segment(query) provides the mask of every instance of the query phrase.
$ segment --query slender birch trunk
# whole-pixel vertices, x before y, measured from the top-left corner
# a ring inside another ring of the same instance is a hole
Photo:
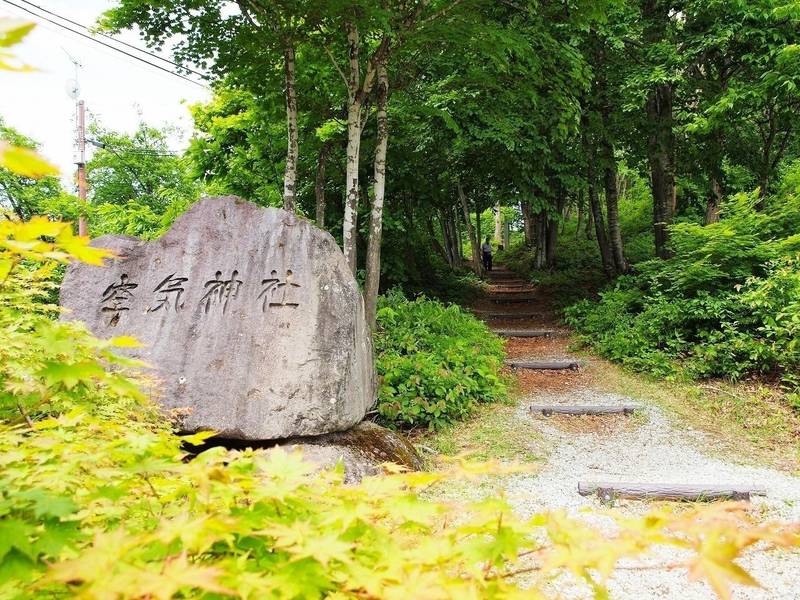
[[[362,126],[362,105],[363,99],[360,93],[361,81],[359,47],[359,35],[357,26],[351,22],[346,25],[347,33],[349,65],[348,84],[347,148],[346,157],[346,193],[343,226],[343,251],[351,271],[355,274],[357,267],[357,253],[356,242],[357,218],[359,195],[359,163]]]
[[[386,162],[388,143],[388,121],[387,114],[388,92],[388,74],[384,60],[377,67],[377,102],[376,106],[377,132],[377,144],[374,161],[374,193],[373,204],[370,217],[370,229],[367,254],[367,268],[365,290],[366,315],[369,326],[374,331],[376,324],[377,299],[380,285],[382,221],[385,192],[386,172]]]
[[[501,204],[498,202],[495,207],[494,239],[495,243],[499,245],[503,243],[503,217],[501,208]]]
[[[287,118],[288,145],[284,181],[283,206],[286,211],[295,212],[296,206],[296,191],[297,169],[299,154],[296,82],[296,62],[295,51],[292,46],[288,46],[284,52]]]
[[[483,267],[480,252],[480,240],[476,238],[476,233],[472,225],[468,202],[462,186],[461,182],[458,182],[457,187],[458,196],[470,240],[472,251],[473,270],[480,278],[483,274]]]

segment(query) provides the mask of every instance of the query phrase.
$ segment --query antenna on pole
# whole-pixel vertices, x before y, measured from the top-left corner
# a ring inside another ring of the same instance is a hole
[[[86,142],[85,129],[85,102],[80,99],[79,72],[83,65],[62,47],[62,49],[74,66],[75,70],[75,79],[67,82],[67,93],[69,97],[76,101],[76,141],[77,151],[76,162],[78,169],[77,177],[79,197],[82,203],[81,212],[78,223],[79,235],[84,236],[88,235],[88,228],[85,212],[85,205],[87,201],[87,194],[85,146]]]

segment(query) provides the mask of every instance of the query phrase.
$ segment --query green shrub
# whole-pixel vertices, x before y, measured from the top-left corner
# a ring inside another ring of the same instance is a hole
[[[265,598],[412,598],[424,595],[440,598],[507,598],[536,594],[546,597],[545,584],[561,572],[578,573],[604,598],[606,576],[620,558],[636,556],[655,543],[693,549],[696,574],[715,557],[709,577],[720,595],[730,583],[719,573],[720,565],[740,579],[733,562],[755,539],[781,546],[798,545],[800,538],[778,525],[760,526],[735,509],[692,511],[679,515],[657,512],[620,522],[617,540],[557,512],[520,519],[506,502],[494,498],[478,503],[444,505],[420,494],[444,479],[516,473],[514,466],[457,464],[450,472],[393,474],[369,478],[355,486],[342,485],[342,470],[317,474],[298,454],[261,450],[230,451],[217,446],[189,460],[181,444],[198,444],[211,434],[175,435],[169,423],[121,371],[109,372],[107,365],[132,366],[111,352],[113,344],[132,344],[132,340],[99,341],[78,325],[52,320],[55,308],[40,301],[48,292],[52,259],[78,258],[98,262],[104,254],[72,235],[72,226],[37,218],[29,224],[0,220],[0,568],[0,597],[5,598]],[[481,329],[454,310],[426,301],[407,302],[395,296],[388,299],[401,323],[424,322],[429,340],[434,338],[433,315],[440,314],[439,337],[449,330],[468,331],[473,342]],[[530,554],[554,557],[520,590],[514,575],[528,569]],[[498,341],[492,340],[495,359],[500,353]],[[709,543],[706,529],[718,533]]]
[[[584,341],[605,356],[640,370],[660,375],[673,374],[681,367],[694,376],[738,379],[752,373],[781,373],[792,388],[793,375],[800,367],[800,232],[800,196],[788,191],[770,200],[764,210],[755,210],[757,199],[753,194],[738,194],[724,203],[721,222],[705,226],[689,223],[675,224],[671,229],[672,258],[665,260],[649,260],[635,266],[636,275],[620,278],[611,289],[601,292],[599,302],[581,302],[567,309],[567,322],[576,328]]]
[[[447,306],[440,302],[421,297],[408,301],[399,291],[392,291],[380,299],[378,314],[378,329],[375,339],[378,375],[381,379],[378,409],[380,417],[388,424],[405,427],[422,426],[436,427],[468,415],[478,403],[495,401],[506,397],[506,388],[499,373],[504,359],[503,342],[491,333],[486,325],[455,305]]]

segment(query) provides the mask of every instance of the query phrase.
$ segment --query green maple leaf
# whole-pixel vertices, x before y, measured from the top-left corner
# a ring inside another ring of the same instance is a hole
[[[48,517],[54,517],[58,518],[68,516],[76,511],[77,507],[71,498],[54,495],[40,489],[32,489],[15,494],[16,497],[33,502],[33,510],[37,518]]]
[[[32,560],[36,560],[36,554],[30,541],[30,537],[34,532],[34,526],[16,519],[6,519],[0,522],[0,559],[3,559],[14,548]]]

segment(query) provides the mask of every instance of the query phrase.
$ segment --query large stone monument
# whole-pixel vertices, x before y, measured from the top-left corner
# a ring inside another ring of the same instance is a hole
[[[144,345],[128,353],[152,366],[160,381],[154,390],[162,407],[180,410],[180,426],[187,431],[214,430],[222,437],[246,440],[271,440],[344,431],[360,422],[376,399],[371,342],[359,288],[332,236],[286,210],[265,209],[235,197],[205,198],[180,217],[162,238],[150,242],[123,236],[104,236],[93,241],[91,245],[111,249],[117,256],[104,268],[75,263],[68,268],[61,290],[61,305],[67,309],[66,318],[84,321],[97,337],[131,335]]]

